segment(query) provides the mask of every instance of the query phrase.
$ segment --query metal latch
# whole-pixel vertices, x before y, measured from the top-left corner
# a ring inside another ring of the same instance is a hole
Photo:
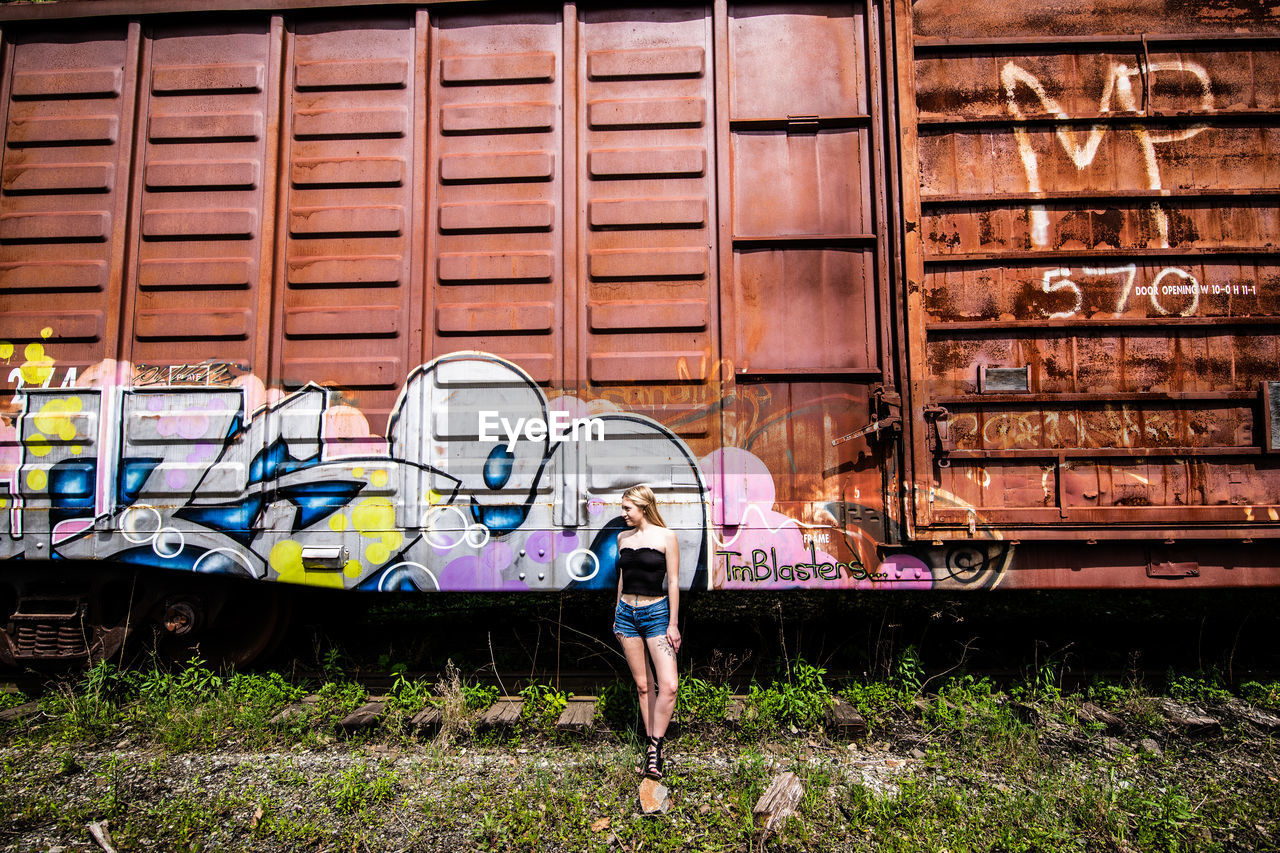
[[[349,558],[349,553],[346,546],[307,546],[302,549],[301,559],[304,569],[313,570],[340,570],[344,568]]]
[[[787,115],[786,131],[788,134],[799,133],[817,133],[820,128],[820,121],[818,115]]]
[[[870,423],[855,431],[832,440],[832,446],[836,446],[862,436],[870,434],[878,436],[879,431],[890,429],[898,430],[901,426],[901,398],[899,394],[886,386],[876,386],[872,392],[872,410]]]
[[[955,449],[955,441],[950,431],[950,423],[951,413],[944,407],[930,404],[924,407],[922,413],[927,425],[929,442],[939,467],[949,467],[951,461],[946,458],[951,451]]]

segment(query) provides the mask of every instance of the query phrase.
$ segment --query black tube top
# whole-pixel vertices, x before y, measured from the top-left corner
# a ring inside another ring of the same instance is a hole
[[[639,548],[620,548],[618,562],[622,578],[622,593],[644,596],[665,596],[664,584],[666,573],[666,554],[648,546]]]

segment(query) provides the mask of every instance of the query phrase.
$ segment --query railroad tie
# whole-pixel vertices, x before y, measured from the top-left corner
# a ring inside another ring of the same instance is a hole
[[[424,734],[429,734],[439,729],[443,718],[440,709],[429,705],[415,715],[410,722],[411,730]]]
[[[477,727],[482,730],[497,728],[513,728],[521,718],[523,703],[521,697],[504,697],[499,699],[482,715]]]
[[[728,726],[732,728],[736,728],[740,726],[742,717],[745,710],[745,703],[740,697],[734,697],[729,700],[726,706],[725,715],[725,721]]]
[[[39,712],[39,701],[33,701],[0,711],[0,722],[10,722],[22,720],[35,715]]]
[[[302,720],[309,716],[314,710],[320,699],[319,694],[308,694],[299,702],[292,703],[281,710],[268,722],[272,725],[280,725]]]
[[[372,727],[380,722],[386,711],[386,700],[373,700],[366,703],[339,721],[338,727],[348,732],[364,728]]]
[[[835,732],[844,737],[853,738],[865,737],[869,731],[865,720],[859,712],[850,704],[842,699],[837,698],[828,711],[827,716],[828,724]]]
[[[570,699],[554,725],[557,731],[578,733],[582,734],[589,733],[593,727],[597,700],[593,697],[575,697]]]

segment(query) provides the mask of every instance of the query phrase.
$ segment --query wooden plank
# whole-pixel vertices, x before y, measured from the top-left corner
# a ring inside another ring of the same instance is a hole
[[[1117,716],[1091,702],[1083,702],[1078,716],[1088,722],[1100,723],[1109,729],[1123,728],[1123,721]]]
[[[410,726],[412,730],[422,733],[432,732],[438,729],[442,721],[442,714],[439,708],[432,706],[427,706],[413,717],[410,722]]]
[[[767,831],[779,825],[788,817],[794,813],[804,794],[803,785],[795,773],[788,771],[774,777],[769,786],[761,796],[753,810],[753,814],[762,820],[762,828]]]
[[[519,697],[504,697],[499,699],[488,709],[480,720],[478,726],[481,730],[496,728],[512,728],[520,720],[523,704]]]
[[[865,720],[857,710],[850,704],[842,699],[837,698],[829,710],[827,717],[829,725],[842,736],[849,737],[864,737],[868,732],[868,727]]]
[[[304,719],[309,716],[314,709],[314,703],[309,704],[304,701],[288,705],[268,721],[272,725],[287,724]]]
[[[592,697],[575,697],[570,699],[566,707],[557,720],[555,726],[556,730],[580,733],[588,733],[593,727],[596,705],[596,700]]]
[[[0,722],[10,722],[23,720],[35,715],[39,712],[39,701],[33,701],[0,711]]]
[[[339,728],[348,731],[371,727],[377,724],[386,713],[386,701],[370,701],[342,719],[338,724]]]
[[[1169,699],[1160,699],[1157,703],[1159,708],[1169,721],[1174,724],[1186,734],[1192,736],[1213,736],[1221,733],[1221,724],[1217,719],[1208,716],[1194,708],[1177,703]]]

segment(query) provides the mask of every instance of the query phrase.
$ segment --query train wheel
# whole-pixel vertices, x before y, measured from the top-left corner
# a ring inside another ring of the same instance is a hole
[[[194,658],[202,659],[212,668],[241,668],[276,649],[286,632],[292,608],[290,598],[280,590],[273,588],[242,587],[238,585],[216,599],[197,593],[175,593],[168,596],[159,604],[153,631],[153,648],[159,663],[177,667]]]

